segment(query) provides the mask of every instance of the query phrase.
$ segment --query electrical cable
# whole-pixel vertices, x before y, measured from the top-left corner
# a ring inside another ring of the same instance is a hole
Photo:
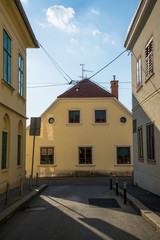
[[[116,60],[123,54],[128,50],[125,50],[122,52],[116,57],[106,65],[94,74],[90,77],[88,78],[89,80],[99,73],[107,67]]]
[[[58,86],[72,84],[73,82],[73,81],[69,76],[68,74],[63,71],[63,70],[58,64],[50,55],[39,42],[38,43],[47,56],[52,62],[57,69],[61,74],[67,82],[67,84],[58,84],[41,86],[37,86],[27,87],[28,88],[38,88],[47,87]],[[102,71],[112,63],[116,60],[127,51],[129,50],[125,50],[122,52],[106,65],[90,77],[88,78],[89,80]],[[64,74],[70,79],[70,83],[68,80],[64,75]],[[132,83],[130,82],[121,82],[124,83]],[[98,82],[101,83],[108,83],[106,82]],[[134,56],[136,57],[135,54]],[[43,84],[42,82],[41,84]]]
[[[69,76],[59,65],[53,58],[45,49],[39,42],[38,43],[47,56],[49,58],[56,68],[61,74],[68,83],[69,85],[72,80]],[[65,76],[65,75],[71,80],[69,82],[68,80]]]
[[[102,84],[105,83],[103,84],[107,83],[105,84],[110,84],[110,82],[106,82],[108,81],[104,82],[97,82]],[[133,83],[131,82],[119,82],[122,83]]]
[[[26,87],[29,88],[42,88],[47,87],[60,86],[69,85],[66,83],[62,84],[54,84],[42,86],[36,86]]]

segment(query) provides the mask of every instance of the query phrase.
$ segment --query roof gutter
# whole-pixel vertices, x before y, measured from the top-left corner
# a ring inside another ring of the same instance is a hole
[[[21,0],[14,0],[15,3],[17,7],[24,22],[26,26],[26,28],[27,28],[33,42],[36,48],[39,48],[39,45],[37,40],[32,29],[27,17],[22,5],[20,1]]]

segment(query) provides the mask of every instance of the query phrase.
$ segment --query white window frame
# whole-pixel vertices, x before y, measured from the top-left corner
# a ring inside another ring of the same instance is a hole
[[[141,69],[142,63],[142,59],[140,56],[137,62],[137,88],[140,88],[142,85],[142,73]]]
[[[22,97],[24,97],[24,85],[25,87],[24,80],[24,76],[25,78],[24,71],[24,63],[25,65],[24,60],[24,58],[20,52],[19,51],[18,58],[18,75],[19,73],[18,78],[18,94]],[[23,62],[23,69],[21,69],[20,62],[22,65],[22,60]]]

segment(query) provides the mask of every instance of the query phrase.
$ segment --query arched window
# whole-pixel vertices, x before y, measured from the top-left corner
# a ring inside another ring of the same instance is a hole
[[[9,117],[6,113],[3,119],[3,123],[2,138],[2,154],[1,165],[1,169],[7,169],[8,167],[8,152],[9,148],[8,150],[9,134],[9,128],[10,126],[9,121]]]
[[[18,130],[17,145],[17,166],[20,166],[21,165],[22,153],[22,139],[23,127],[22,122],[20,119],[18,126]]]

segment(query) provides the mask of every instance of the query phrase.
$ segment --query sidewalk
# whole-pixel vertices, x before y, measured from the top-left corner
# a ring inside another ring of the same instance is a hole
[[[14,189],[9,191],[9,197],[7,203],[6,200],[6,193],[2,194],[0,194],[0,212],[1,212],[5,209],[12,205],[14,203],[22,198],[36,188],[36,184],[35,186],[34,184],[31,190],[29,190],[29,186],[28,182],[23,185],[23,192],[21,196],[20,195],[20,187],[18,187]]]
[[[42,184],[38,186],[34,185],[33,183],[32,188],[33,189],[29,189],[29,184],[27,183],[26,182],[23,186],[23,192],[21,196],[20,195],[20,187],[18,187],[12,190],[10,190],[9,195],[7,202],[6,201],[6,193],[2,194],[0,194],[0,225],[4,223],[14,214],[20,209],[26,205],[26,203],[27,203],[34,198],[42,191],[47,187],[47,184]]]
[[[127,183],[127,200],[133,207],[137,209],[144,219],[152,225],[154,226],[157,231],[160,231],[160,196],[159,196],[141,188],[134,185],[129,181]],[[123,183],[122,178],[119,182],[119,194],[123,196],[124,196],[123,191]],[[114,185],[113,189],[116,190],[116,186]]]
[[[131,195],[137,199],[150,209],[152,211],[160,217],[160,196],[154,194],[148,191],[142,189],[134,185],[130,184],[127,187],[127,192]]]

